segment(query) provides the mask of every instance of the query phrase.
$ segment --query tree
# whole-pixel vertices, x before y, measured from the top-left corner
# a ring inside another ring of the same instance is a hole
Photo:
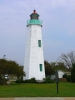
[[[1,78],[5,77],[6,74],[9,76],[13,75],[18,77],[16,78],[19,78],[25,75],[24,71],[23,73],[23,69],[20,65],[19,67],[19,64],[18,64],[14,61],[4,59],[0,59],[0,76]]]
[[[75,63],[71,65],[74,67],[72,67],[71,74],[71,81],[74,82],[75,82]]]
[[[51,67],[50,63],[49,63],[46,61],[44,61],[45,67],[45,71],[46,77],[49,77],[56,72],[54,70],[53,67]]]
[[[23,71],[23,66],[18,66],[17,68],[16,75],[18,79],[21,79],[24,75],[25,77],[25,73]]]
[[[70,69],[72,68],[74,63],[75,63],[75,51],[71,51],[70,53],[65,54],[61,54],[61,55],[58,60],[59,62],[63,62],[66,67]]]
[[[60,62],[59,62],[55,64],[54,69],[57,70],[68,71],[69,71],[69,69],[65,67],[64,63]]]

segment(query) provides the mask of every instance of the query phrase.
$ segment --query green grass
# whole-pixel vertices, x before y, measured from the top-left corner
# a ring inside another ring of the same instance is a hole
[[[6,85],[0,86],[0,97],[75,97],[75,83],[67,83],[63,82],[65,83],[59,83],[59,92],[57,95],[56,88],[56,83],[46,84],[20,84]]]

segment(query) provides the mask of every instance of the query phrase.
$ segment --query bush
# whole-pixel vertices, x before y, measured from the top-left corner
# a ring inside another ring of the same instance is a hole
[[[63,76],[63,78],[67,78],[67,74],[65,73]]]
[[[71,73],[71,78],[72,82],[75,82],[75,71],[72,70]]]
[[[36,82],[35,78],[30,78],[32,79],[26,80],[23,81],[22,79],[16,80],[16,83],[36,83]]]
[[[65,77],[67,81],[70,82],[71,82],[71,75],[67,75],[66,72],[63,76],[63,79],[66,80],[64,79]]]
[[[66,82],[68,80],[65,78],[59,78],[59,82]]]
[[[25,79],[24,83],[36,83],[36,82],[35,78],[30,78],[32,79],[26,80]]]
[[[68,82],[71,82],[71,75],[68,75],[66,79],[67,79]]]
[[[43,83],[54,83],[54,80],[49,79],[51,78],[46,78]]]
[[[71,65],[73,65],[73,67],[71,71],[71,78],[72,82],[75,82],[75,63]]]
[[[22,79],[18,79],[17,81],[16,79],[16,83],[23,83],[23,80]]]
[[[8,80],[4,78],[0,77],[0,85],[4,85],[8,83],[7,82]]]
[[[36,82],[35,78],[31,78],[30,81],[32,83],[36,83]]]
[[[48,79],[50,78],[45,79],[42,81],[36,81],[35,78],[32,78],[28,80],[24,80],[24,81],[20,79],[15,81],[17,82],[15,83],[54,83],[54,80]]]

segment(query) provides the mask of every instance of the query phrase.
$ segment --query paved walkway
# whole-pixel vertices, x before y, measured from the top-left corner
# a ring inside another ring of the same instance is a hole
[[[17,98],[0,98],[0,100],[75,100],[75,97],[24,97],[20,98],[16,97]]]

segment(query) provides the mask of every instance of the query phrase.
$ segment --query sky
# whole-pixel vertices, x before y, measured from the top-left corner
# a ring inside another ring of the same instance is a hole
[[[40,18],[39,19],[43,21],[42,33],[43,41],[44,59],[48,61],[49,62],[55,62],[59,58],[62,53],[66,53],[65,54],[72,51],[75,51],[75,0],[0,0],[0,58],[3,58],[4,54],[5,56],[6,54],[5,59],[10,60],[11,60],[15,61],[21,65],[24,65],[25,52],[26,38],[27,33],[27,29],[26,24],[27,26],[27,20],[31,19],[30,18],[30,14],[33,12],[34,8],[40,16]]]

